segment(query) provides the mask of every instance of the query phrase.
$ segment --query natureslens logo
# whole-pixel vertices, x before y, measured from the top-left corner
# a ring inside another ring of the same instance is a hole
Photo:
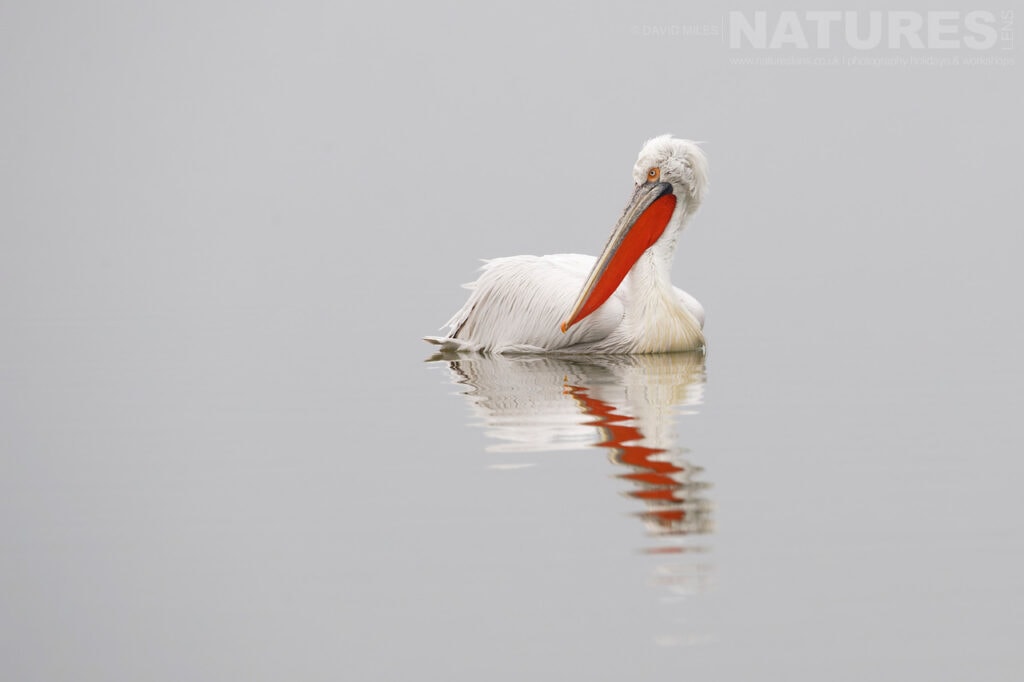
[[[800,50],[823,50],[848,48],[854,50],[988,50],[1013,48],[1013,11],[867,11],[783,11],[770,13],[766,11],[729,11],[723,36],[731,49]]]

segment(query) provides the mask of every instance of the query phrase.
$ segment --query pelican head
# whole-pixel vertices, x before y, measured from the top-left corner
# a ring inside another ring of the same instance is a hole
[[[700,147],[693,141],[675,138],[670,135],[662,135],[646,142],[639,154],[633,169],[633,175],[637,188],[652,180],[651,171],[655,170],[661,181],[670,184],[675,195],[685,199],[687,211],[691,213],[701,204],[708,187],[708,161]]]
[[[699,206],[707,191],[708,164],[705,155],[695,142],[662,135],[648,141],[641,150],[633,169],[635,185],[633,194],[603,251],[598,258],[571,311],[561,326],[563,333],[596,310],[610,297],[643,253],[663,239],[669,243],[669,252],[674,246],[675,240],[685,221]]]

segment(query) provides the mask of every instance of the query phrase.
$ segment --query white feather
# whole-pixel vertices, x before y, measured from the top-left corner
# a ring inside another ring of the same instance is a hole
[[[517,256],[494,259],[486,262],[478,279],[468,286],[472,291],[468,301],[447,323],[448,337],[444,339],[427,339],[440,342],[446,349],[503,353],[559,350],[600,340],[608,336],[621,321],[623,313],[621,300],[615,295],[600,308],[564,334],[560,331],[560,324],[573,302],[595,261],[595,257],[576,254],[559,254],[544,256]]]

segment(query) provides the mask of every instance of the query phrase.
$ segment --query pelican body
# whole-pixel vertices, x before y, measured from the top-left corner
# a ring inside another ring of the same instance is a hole
[[[446,337],[426,337],[426,341],[442,346],[442,350],[493,353],[574,353],[639,354],[703,349],[704,309],[696,299],[670,283],[670,272],[679,234],[703,199],[708,186],[706,157],[695,143],[665,135],[646,142],[634,166],[635,191],[599,257],[574,254],[505,257],[486,261],[478,280],[465,286],[473,292],[463,307],[448,321]]]

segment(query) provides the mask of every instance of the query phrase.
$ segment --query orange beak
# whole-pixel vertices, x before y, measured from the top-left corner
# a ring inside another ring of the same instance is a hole
[[[676,198],[669,183],[659,182],[639,185],[587,279],[570,313],[560,327],[563,333],[599,308],[615,291],[641,255],[659,239],[668,224],[676,205]]]

